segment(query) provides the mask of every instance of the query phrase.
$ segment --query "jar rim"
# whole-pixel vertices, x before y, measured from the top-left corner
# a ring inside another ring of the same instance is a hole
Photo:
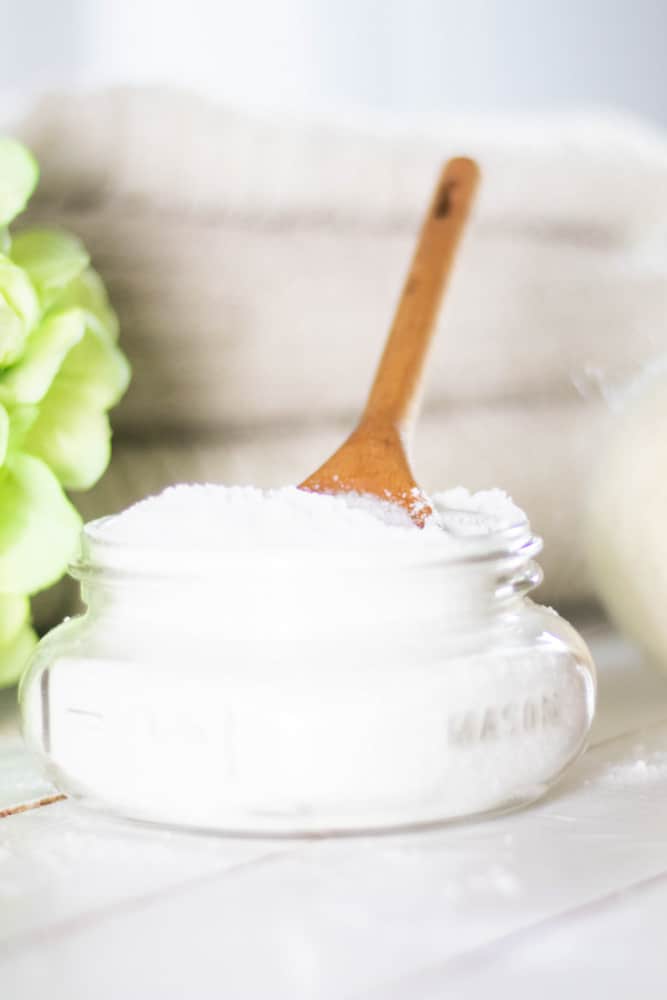
[[[102,576],[151,580],[167,576],[197,578],[205,578],[222,570],[268,572],[303,567],[305,573],[320,569],[331,571],[411,569],[434,567],[451,568],[498,563],[509,559],[522,562],[538,555],[542,548],[542,539],[533,533],[526,516],[519,520],[497,529],[472,534],[444,532],[443,545],[424,546],[418,553],[412,546],[356,548],[342,549],[311,546],[300,547],[200,549],[134,544],[105,537],[102,529],[110,518],[104,517],[88,522],[82,530],[79,551],[69,566],[70,575],[79,580]],[[452,513],[470,513],[452,508]]]

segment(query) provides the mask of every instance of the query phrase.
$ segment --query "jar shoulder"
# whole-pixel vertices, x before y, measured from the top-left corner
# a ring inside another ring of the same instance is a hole
[[[524,598],[518,620],[517,630],[527,644],[545,652],[569,654],[594,676],[595,668],[592,655],[583,637],[573,625],[553,608],[537,603],[529,598]]]

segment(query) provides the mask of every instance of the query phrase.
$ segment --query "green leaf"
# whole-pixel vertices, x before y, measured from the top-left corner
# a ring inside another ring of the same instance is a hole
[[[0,402],[37,404],[45,395],[71,349],[83,338],[86,327],[86,314],[81,309],[73,309],[48,316],[29,337],[23,357],[11,368],[0,374]]]
[[[34,632],[30,627],[30,607],[28,599],[24,596],[5,594],[0,596],[0,688],[12,685],[18,681],[27,660],[37,640]]]
[[[81,524],[81,518],[66,497],[53,473],[41,460],[27,454],[9,454],[0,474],[0,593],[31,594],[52,584],[62,576],[72,555],[76,551]]]
[[[73,235],[63,231],[47,229],[31,229],[14,234],[11,249],[11,257],[14,263],[25,270],[36,288],[41,302],[45,306],[51,304],[57,296],[58,292],[75,279],[89,265],[89,257],[81,241]]]
[[[0,225],[5,225],[24,209],[37,183],[39,175],[39,168],[32,154],[22,145],[9,137],[4,136],[0,138]]]
[[[88,325],[82,339],[71,348],[58,373],[57,384],[60,389],[84,397],[91,409],[106,410],[116,405],[126,390],[132,374],[128,360],[101,326],[95,323],[92,316],[88,316]]]
[[[5,408],[0,403],[0,467],[4,463],[8,448],[10,433],[10,418]]]
[[[59,376],[39,407],[39,415],[26,435],[23,444],[24,450],[41,459],[48,465],[66,489],[84,490],[93,486],[104,472],[109,462],[111,450],[111,430],[106,414],[91,406],[84,393],[75,393],[59,385]]]
[[[108,297],[102,280],[95,270],[89,267],[70,282],[58,297],[54,305],[59,311],[72,307],[81,307],[94,316],[98,322],[113,340],[117,340],[119,329],[118,318],[109,303]]]
[[[0,253],[6,256],[9,252],[11,247],[11,236],[8,227],[4,226],[0,226]]]
[[[39,319],[40,309],[36,293],[30,281],[24,271],[15,265],[6,257],[0,255],[0,367],[8,366],[19,358],[25,347],[27,335]]]

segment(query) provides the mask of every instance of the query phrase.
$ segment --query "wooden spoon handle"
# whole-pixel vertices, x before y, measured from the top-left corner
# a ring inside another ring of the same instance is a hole
[[[414,256],[399,302],[393,323],[362,418],[362,423],[377,423],[390,424],[405,432],[416,413],[421,378],[439,307],[450,273],[458,244],[478,182],[479,171],[475,161],[465,158],[457,158],[449,161],[442,170],[433,199],[421,231]]]

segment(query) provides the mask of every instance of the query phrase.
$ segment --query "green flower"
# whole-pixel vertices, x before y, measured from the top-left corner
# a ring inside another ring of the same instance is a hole
[[[39,171],[36,161],[30,152],[18,142],[9,137],[0,136],[0,227],[5,227],[24,209],[38,182]]]
[[[0,138],[0,687],[16,682],[35,638],[30,625],[28,596],[51,585],[61,577],[78,543],[81,519],[63,491],[88,489],[101,477],[110,459],[111,433],[107,411],[119,401],[130,380],[130,366],[117,344],[118,324],[102,283],[78,238],[57,230],[33,229],[10,235],[7,225],[25,205],[37,181],[37,166],[28,152],[13,140]]]
[[[14,264],[9,257],[3,254],[0,257],[0,367],[10,365],[20,357],[25,348],[28,334],[40,317],[40,308],[37,294],[25,272]]]
[[[38,639],[30,625],[30,609],[28,597],[3,594],[0,598],[0,688],[14,684],[20,675],[28,657]]]

